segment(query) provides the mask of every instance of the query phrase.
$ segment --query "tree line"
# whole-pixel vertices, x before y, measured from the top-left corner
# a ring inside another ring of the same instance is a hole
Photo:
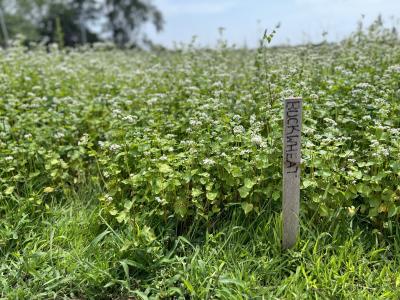
[[[27,42],[38,42],[47,44],[54,43],[65,46],[74,46],[102,41],[111,41],[120,47],[136,47],[142,44],[150,44],[151,42],[141,31],[145,23],[152,23],[157,31],[162,30],[164,21],[161,13],[154,4],[147,0],[0,0],[0,43],[5,47],[9,39],[15,38],[18,34],[22,34]]]

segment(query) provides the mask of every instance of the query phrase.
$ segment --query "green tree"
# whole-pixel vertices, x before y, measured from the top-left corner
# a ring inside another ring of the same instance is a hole
[[[35,26],[31,20],[27,15],[22,14],[20,9],[21,7],[12,1],[0,0],[0,24],[1,28],[0,35],[0,44],[6,46],[6,41],[9,38],[14,38],[18,34],[22,34],[30,37],[33,39],[37,39],[38,37]],[[26,10],[29,11],[29,9]]]
[[[150,20],[156,28],[157,32],[161,30],[163,26],[163,18],[161,13],[154,5],[150,4],[146,1],[140,0],[105,0],[103,4],[104,13],[106,17],[105,32],[111,36],[115,44],[122,46],[129,44],[129,43],[134,44],[137,42],[141,27],[141,25]]]
[[[12,38],[17,34],[21,33],[26,36],[28,40],[34,41],[57,42],[69,46],[102,40],[111,40],[120,47],[138,45],[143,24],[150,21],[155,27],[157,31],[161,31],[163,24],[163,18],[161,12],[147,0],[0,0],[0,7],[5,13],[5,22]],[[64,40],[59,40],[62,35]]]
[[[47,43],[52,43],[56,42],[61,45],[71,46],[75,46],[78,44],[92,43],[100,40],[99,35],[89,29],[88,25],[87,25],[91,18],[90,17],[83,8],[83,1],[79,1],[80,3],[73,3],[78,1],[74,1],[68,4],[64,3],[52,3],[48,5],[46,14],[40,21],[38,25],[38,31],[40,36],[45,39]]]

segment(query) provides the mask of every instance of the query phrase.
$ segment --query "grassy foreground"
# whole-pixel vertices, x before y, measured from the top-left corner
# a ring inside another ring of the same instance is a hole
[[[364,225],[362,221],[349,218],[345,222],[334,217],[322,223],[304,220],[300,242],[294,250],[283,254],[280,249],[279,215],[264,209],[257,218],[246,217],[238,210],[216,225],[212,233],[204,233],[202,240],[189,235],[177,238],[173,244],[165,243],[156,260],[147,262],[145,253],[137,243],[142,233],[129,224],[112,227],[104,219],[98,205],[96,188],[89,185],[61,203],[51,202],[44,213],[34,218],[28,215],[16,198],[2,206],[12,212],[6,216],[6,222],[15,226],[2,229],[2,233],[12,237],[12,243],[1,247],[0,268],[1,297],[9,299],[46,299],[50,298],[85,299],[153,299],[189,297],[196,299],[394,299],[400,297],[400,226],[390,228],[383,234]],[[166,240],[172,229],[165,228],[163,236],[157,237]]]

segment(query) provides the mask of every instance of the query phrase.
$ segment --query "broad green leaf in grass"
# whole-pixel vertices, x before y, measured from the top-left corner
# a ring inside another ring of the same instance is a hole
[[[199,196],[203,193],[200,189],[196,188],[193,188],[192,191],[192,195],[193,197],[197,197]]]
[[[126,211],[123,211],[119,213],[118,214],[116,218],[119,223],[122,223],[128,221],[128,215]]]
[[[371,208],[372,207],[377,207],[379,206],[381,202],[380,199],[371,197],[368,202]]]
[[[248,189],[250,190],[256,183],[257,182],[248,178],[247,177],[244,181],[244,186]]]
[[[329,210],[326,206],[325,204],[321,204],[319,208],[319,212],[320,216],[326,217],[329,216]]]
[[[390,218],[396,215],[398,210],[398,207],[393,203],[392,202],[389,206],[388,213],[388,217]]]
[[[247,202],[243,202],[242,205],[242,209],[244,210],[245,214],[247,214],[251,212],[252,210],[253,212],[253,204]]]
[[[251,189],[250,189],[245,186],[241,186],[243,187],[239,188],[239,193],[241,197],[242,198],[246,198],[248,196]]]
[[[242,176],[242,174],[241,169],[237,166],[232,166],[231,172],[232,176],[238,178]]]
[[[309,179],[304,179],[303,181],[302,179],[302,184],[303,188],[306,188],[310,186],[314,186],[314,181],[313,181]]]
[[[195,293],[195,291],[192,285],[188,280],[184,279],[183,278],[183,282],[185,286],[191,294],[192,295],[196,294]]]
[[[212,212],[214,213],[218,213],[221,209],[217,206],[219,205],[215,205],[215,203],[212,207]]]
[[[356,186],[358,193],[359,193],[366,196],[369,196],[370,192],[371,194],[371,189],[369,184],[367,183],[360,183]]]
[[[281,195],[281,191],[277,190],[275,190],[272,194],[273,201],[274,200],[276,201],[280,199]]]
[[[217,192],[207,192],[206,195],[207,199],[211,201],[215,200],[218,194]]]
[[[368,212],[368,216],[370,217],[374,217],[378,216],[379,211],[378,213],[378,211],[379,207],[372,207],[374,208],[370,208]]]
[[[4,192],[5,195],[9,195],[12,194],[15,189],[15,188],[14,186],[10,186],[6,188]]]
[[[183,218],[187,215],[188,209],[188,201],[185,199],[179,198],[175,200],[174,207],[174,211],[179,217]]]
[[[46,193],[51,193],[55,190],[54,189],[53,187],[48,187],[44,188],[43,192]]]

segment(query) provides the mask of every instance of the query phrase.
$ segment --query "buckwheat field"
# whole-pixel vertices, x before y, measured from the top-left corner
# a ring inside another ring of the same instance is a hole
[[[326,299],[394,299],[400,297],[400,44],[397,32],[374,24],[366,31],[358,31],[340,43],[273,48],[262,42],[256,50],[232,48],[222,41],[216,50],[201,49],[188,45],[176,51],[122,51],[103,44],[75,49],[34,47],[29,50],[16,40],[11,48],[0,51],[0,297],[7,299]],[[281,252],[282,135],[283,99],[291,96],[303,96],[302,162],[301,167],[301,232],[298,244],[291,251]]]

